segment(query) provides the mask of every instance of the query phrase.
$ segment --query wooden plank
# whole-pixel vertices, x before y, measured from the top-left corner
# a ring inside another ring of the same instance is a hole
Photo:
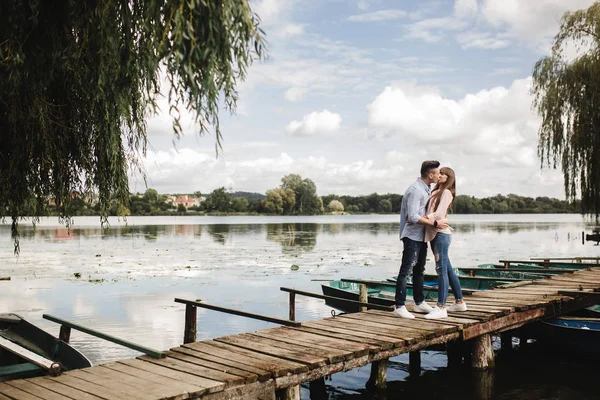
[[[397,347],[403,347],[408,344],[406,340],[400,339],[395,337],[391,337],[381,333],[373,333],[358,329],[348,329],[348,325],[341,325],[336,322],[338,321],[332,321],[314,320],[316,321],[304,322],[303,325],[305,327],[338,333],[344,333],[359,337],[363,337],[369,340],[376,340],[389,343],[390,348]]]
[[[32,384],[37,385],[44,388],[59,394],[67,398],[77,400],[97,400],[102,398],[77,389],[71,387],[61,383],[53,381],[45,377],[39,377],[35,378],[26,379],[25,381]]]
[[[309,344],[305,343],[301,343],[289,337],[275,336],[271,335],[266,332],[259,331],[248,335],[248,339],[252,340],[252,337],[256,337],[256,340],[272,346],[293,351],[306,352],[313,355],[326,358],[329,363],[335,363],[354,358],[351,351],[341,350],[315,343]]]
[[[398,341],[402,341],[403,345],[411,344],[423,339],[423,335],[406,332],[400,332],[397,330],[381,324],[373,326],[361,321],[345,318],[336,317],[334,318],[327,318],[321,321],[324,324],[339,328],[345,329],[352,331],[363,332],[374,335],[384,335],[388,337],[396,339]]]
[[[184,354],[210,362],[214,367],[212,368],[220,368],[225,370],[229,368],[234,368],[251,373],[257,376],[258,381],[265,381],[271,378],[272,376],[271,372],[253,366],[240,363],[234,361],[213,356],[193,349],[182,347],[176,347],[170,351]]]
[[[0,393],[0,400],[13,400],[13,399]]]
[[[215,341],[225,343],[259,352],[261,353],[286,359],[296,362],[306,364],[313,368],[327,364],[327,357],[315,356],[311,354],[304,354],[298,351],[289,350],[264,344],[246,336],[240,335],[233,335],[231,336],[223,337],[214,339]]]
[[[253,384],[232,388],[219,393],[211,394],[202,397],[202,400],[276,400],[275,394],[276,392],[275,384],[272,380],[268,382],[262,383],[258,382]]]
[[[130,394],[116,390],[112,390],[78,378],[64,374],[60,377],[47,377],[46,379],[54,381],[89,394],[91,394],[106,400],[120,399],[127,398]],[[141,397],[135,397],[135,399],[141,399]]]
[[[161,359],[157,359],[147,356],[141,356],[137,359],[160,366],[168,368],[177,371],[182,372],[211,380],[225,383],[225,388],[238,385],[243,383],[245,379],[239,376],[210,369],[186,362],[170,357],[166,357]]]
[[[380,317],[371,314],[361,313],[354,314],[345,314],[335,318],[350,319],[370,327],[380,328],[393,328],[394,334],[400,333],[404,334],[405,332],[415,337],[421,337],[427,339],[437,335],[435,331],[434,331],[408,326],[401,321],[401,318],[390,319],[386,319],[384,323]]]
[[[395,340],[387,341],[378,340],[368,336],[364,336],[359,334],[355,335],[341,329],[333,328],[318,328],[310,327],[305,325],[298,329],[317,335],[336,339],[338,338],[358,343],[362,343],[368,346],[370,352],[373,352],[390,349],[394,346]]]
[[[200,342],[183,346],[196,350],[220,355],[222,351],[225,357],[230,357],[236,361],[255,366],[269,371],[275,376],[287,375],[287,373],[296,374],[308,371],[308,367],[304,364],[291,361],[276,357],[271,356],[236,346],[211,340]]]
[[[167,352],[168,357],[174,358],[178,360],[186,362],[206,368],[237,376],[244,378],[244,383],[252,383],[258,381],[258,375],[248,371],[225,365],[212,362],[195,356],[191,350],[187,350],[193,354],[188,354],[183,351],[181,352],[171,351]]]
[[[109,396],[117,396],[114,398],[126,398],[143,400],[157,397],[157,394],[149,385],[140,390],[125,384],[118,380],[110,380],[89,372],[82,369],[70,371],[65,376],[91,384],[84,387],[94,388],[95,392],[92,393],[103,396],[105,394]]]
[[[430,322],[427,320],[410,320],[399,318],[391,313],[381,312],[383,313],[377,313],[369,311],[364,314],[372,314],[381,321],[392,322],[396,325],[401,326],[405,326],[414,327],[425,330],[429,330],[437,332],[441,330],[445,330],[449,332],[454,332],[458,330],[455,324],[439,324]]]
[[[181,391],[185,395],[181,398],[187,398],[199,396],[207,391],[206,389],[183,381],[170,378],[143,370],[131,367],[127,365],[114,362],[113,363],[103,364],[102,367],[110,369],[125,375],[131,376],[143,382],[153,382],[166,387],[174,387]]]
[[[205,391],[201,393],[210,393],[224,390],[226,385],[225,383],[205,378],[199,376],[176,370],[166,367],[157,365],[140,360],[124,360],[118,362],[118,363],[157,374],[163,376],[188,383],[198,386],[203,387]]]
[[[105,386],[107,383],[111,385],[115,384],[121,386],[125,386],[136,391],[136,393],[144,393],[149,398],[165,400],[181,400],[189,398],[188,393],[175,384],[173,380],[171,385],[164,385],[154,381],[150,381],[127,374],[119,372],[101,365],[93,368],[88,368],[81,371],[101,379],[93,382]]]
[[[0,383],[0,394],[4,395],[11,399],[28,400],[40,400],[40,397],[34,395],[30,393],[4,383]]]
[[[7,385],[12,386],[18,389],[31,394],[45,400],[64,400],[65,397],[35,384],[33,384],[24,380],[19,379],[3,382]]]
[[[546,316],[547,310],[543,308],[539,308],[521,312],[513,313],[503,317],[465,328],[462,332],[463,340],[466,340],[488,333],[511,327],[515,327],[544,317]]]
[[[368,346],[346,341],[342,339],[334,340],[319,336],[307,333],[297,328],[281,327],[253,333],[256,335],[268,334],[272,338],[289,339],[296,343],[306,346],[307,345],[311,346],[316,343],[324,348],[330,348],[346,352],[350,356],[346,358],[356,358],[368,354]]]

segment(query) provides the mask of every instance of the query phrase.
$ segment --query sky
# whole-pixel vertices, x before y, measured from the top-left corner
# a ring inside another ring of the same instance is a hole
[[[547,54],[564,12],[589,7],[594,0],[251,0],[252,9],[260,16],[268,45],[269,59],[252,64],[246,80],[238,85],[240,97],[235,115],[224,110],[219,114],[224,147],[216,156],[214,134],[199,135],[193,116],[183,110],[184,136],[175,141],[167,112],[148,118],[148,150],[143,162],[146,181],[138,174],[131,176],[130,186],[133,193],[153,188],[162,193],[209,193],[220,186],[232,191],[264,192],[280,185],[282,177],[293,172],[316,183],[318,195],[364,195],[372,193],[402,193],[418,177],[422,160],[434,159],[456,170],[458,194],[482,197],[511,193],[528,197],[546,196],[564,199],[563,180],[560,170],[542,169],[537,153],[537,136],[540,120],[533,109],[530,94],[531,74],[536,61]],[[162,110],[169,110],[163,98]]]

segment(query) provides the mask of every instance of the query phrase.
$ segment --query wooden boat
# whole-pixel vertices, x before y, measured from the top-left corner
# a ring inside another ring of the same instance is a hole
[[[88,367],[93,364],[81,353],[66,343],[54,337],[48,333],[27,321],[17,314],[0,314],[0,381],[46,375],[57,375],[62,371]]]
[[[353,279],[340,279],[321,284],[323,294],[329,296],[350,300],[359,301],[360,283],[365,284],[367,288],[368,303],[390,306],[394,304],[396,286],[395,282]],[[332,307],[345,312],[357,312],[359,306],[341,301],[337,301],[332,299],[326,299],[326,304]],[[427,281],[424,287],[424,293],[426,301],[435,301],[437,298],[437,286],[430,286]],[[412,298],[413,292],[412,285],[409,283],[407,287],[407,296]],[[467,295],[473,294],[474,290],[465,289],[462,294]]]
[[[534,268],[536,269],[528,268],[511,268],[507,269],[501,268],[473,267],[459,267],[454,269],[458,276],[471,276],[488,277],[500,279],[505,278],[524,280],[531,280],[538,279],[561,274],[574,272],[570,269],[548,269]]]
[[[600,357],[600,318],[561,317],[556,319],[541,322],[532,327],[535,338],[541,343],[552,345],[554,349],[565,351],[575,355],[594,358]]]

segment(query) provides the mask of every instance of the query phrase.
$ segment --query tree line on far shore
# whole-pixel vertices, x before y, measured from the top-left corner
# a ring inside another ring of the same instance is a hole
[[[194,205],[177,204],[175,199],[185,194],[168,195],[159,193],[154,189],[148,189],[143,193],[130,194],[129,204],[122,204],[115,200],[110,206],[109,214],[116,216],[187,215],[223,214],[280,215],[316,215],[329,213],[346,214],[372,213],[379,214],[400,213],[402,195],[393,193],[383,194],[374,193],[356,196],[331,194],[318,197],[316,186],[313,181],[294,174],[283,176],[280,186],[268,191],[264,194],[248,192],[229,192],[223,187],[214,190],[207,195],[197,191],[186,196],[196,200]],[[580,213],[580,205],[578,201],[572,202],[546,197],[527,197],[514,194],[498,195],[479,199],[472,196],[462,195],[456,196],[451,212],[458,214],[560,213]],[[100,215],[100,206],[85,200],[83,196],[73,203],[77,207],[71,211],[76,215]],[[57,212],[50,205],[47,215],[53,215]]]

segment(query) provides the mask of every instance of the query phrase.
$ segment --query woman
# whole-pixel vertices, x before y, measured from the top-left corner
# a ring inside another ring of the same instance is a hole
[[[438,229],[432,226],[427,226],[425,236],[425,242],[431,241],[431,246],[435,257],[436,269],[439,278],[438,289],[438,299],[436,307],[424,317],[428,319],[438,319],[448,317],[447,312],[466,311],[467,307],[464,301],[459,280],[453,269],[448,256],[448,252],[451,241],[451,234],[452,230],[449,226],[445,229]],[[432,193],[427,210],[427,217],[432,220],[439,220],[447,218],[448,211],[455,197],[455,173],[451,168],[445,167],[440,169],[440,178]],[[446,307],[446,301],[448,294],[448,284],[452,289],[456,300],[453,305]]]

